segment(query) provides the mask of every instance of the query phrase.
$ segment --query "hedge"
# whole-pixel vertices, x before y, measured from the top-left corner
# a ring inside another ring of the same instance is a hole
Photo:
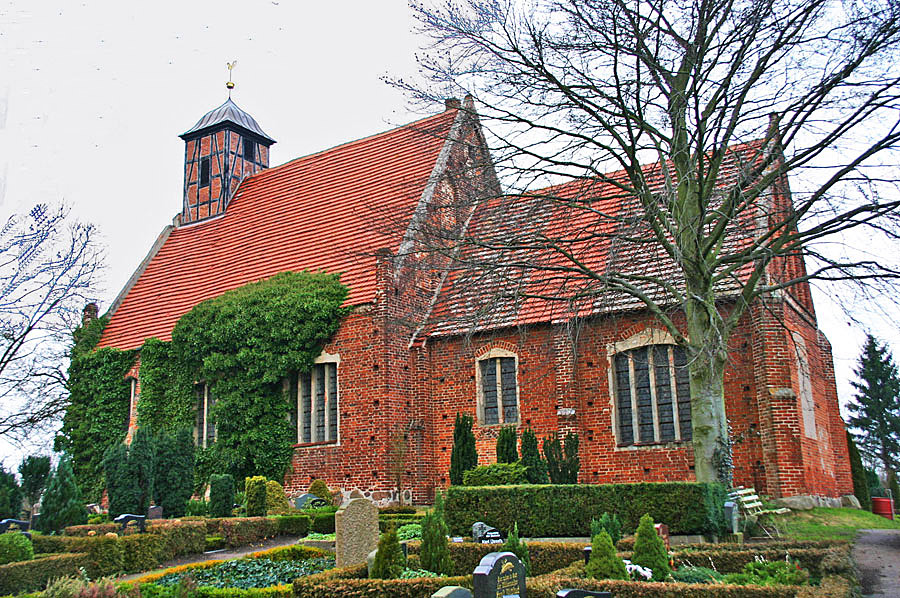
[[[14,594],[24,591],[42,590],[49,581],[56,578],[77,575],[82,567],[87,569],[89,565],[89,555],[85,553],[72,553],[70,554],[59,554],[31,560],[0,565],[0,595]]]
[[[292,588],[289,584],[257,589],[247,589],[200,587],[190,589],[190,598],[292,598]],[[153,584],[145,584],[140,587],[141,598],[181,598],[184,594],[177,586],[161,586]]]
[[[311,531],[326,534],[335,532],[335,512],[315,513],[312,516]]]
[[[305,536],[309,531],[311,524],[311,520],[309,516],[305,515],[284,515],[274,517],[276,524],[276,530],[278,534]]]
[[[666,483],[549,485],[530,485],[479,487],[451,486],[446,493],[445,516],[452,535],[469,535],[473,522],[480,521],[504,531],[511,529],[517,522],[520,535],[528,537],[579,537],[589,535],[591,518],[606,512],[618,514],[626,529],[635,529],[641,516],[647,512],[658,522],[667,524],[671,534],[715,534],[723,531],[725,522],[722,506],[726,499],[725,488],[718,484],[667,482]]]
[[[690,564],[696,566],[713,567],[721,573],[731,573],[740,572],[746,564],[752,562],[758,557],[771,561],[784,560],[788,557],[797,561],[804,568],[808,569],[812,575],[819,576],[826,574],[850,574],[852,567],[850,559],[850,549],[848,545],[828,548],[800,548],[760,549],[748,546],[745,550],[732,550],[678,551],[673,554],[676,565]]]
[[[429,596],[442,587],[456,585],[472,589],[472,575],[449,577],[383,580],[367,578],[367,566],[362,564],[354,566],[330,570],[297,579],[293,584],[293,597],[298,598],[332,598],[337,595],[343,598],[370,598],[375,595],[381,598],[419,598],[423,596]]]
[[[426,513],[400,514],[392,514],[380,513],[378,519],[380,532],[386,532],[392,526],[398,528],[407,524],[422,524]]]
[[[582,559],[584,544],[568,542],[536,542],[526,542],[529,550],[530,562],[532,575],[543,575],[560,569]],[[449,543],[448,547],[454,563],[454,573],[458,575],[470,574],[486,554],[500,550],[499,545],[481,544],[470,542],[463,543]],[[420,555],[421,541],[413,541],[407,543],[409,555]]]

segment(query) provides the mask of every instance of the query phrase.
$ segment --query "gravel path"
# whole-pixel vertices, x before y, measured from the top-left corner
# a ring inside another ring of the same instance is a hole
[[[867,597],[888,598],[900,598],[900,530],[874,529],[860,531],[853,549],[853,556],[859,568],[863,595]]]

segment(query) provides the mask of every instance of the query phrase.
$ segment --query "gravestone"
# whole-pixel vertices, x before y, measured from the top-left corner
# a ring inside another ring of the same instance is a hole
[[[498,530],[482,522],[475,522],[472,527],[472,536],[474,541],[483,544],[502,544],[503,542],[502,536]]]
[[[484,556],[473,572],[473,580],[474,598],[526,598],[525,573],[525,567],[512,552],[493,552]]]
[[[13,529],[17,529],[23,532],[27,532],[30,527],[30,522],[21,520],[13,519],[3,519],[0,523],[0,533],[4,533]]]
[[[666,524],[659,523],[654,526],[658,536],[659,536],[663,539],[666,551],[668,552],[670,549],[670,538],[669,529]]]
[[[473,598],[472,590],[459,586],[444,586],[432,594],[432,598]]]
[[[121,524],[121,530],[124,534],[129,523],[134,522],[137,524],[140,533],[144,533],[146,530],[146,516],[142,515],[128,514],[122,514],[113,519],[114,523]]]
[[[377,548],[379,536],[378,519],[378,509],[373,503],[365,499],[352,499],[335,513],[335,539],[336,567],[343,567],[365,563],[369,553]]]
[[[556,595],[557,598],[611,598],[611,592],[606,592],[576,589],[561,589]]]
[[[316,508],[328,506],[328,502],[324,499],[313,494],[307,493],[294,499],[294,505],[296,509],[312,508]]]
[[[163,515],[163,510],[162,506],[151,506],[148,510],[148,514],[147,519],[162,519]]]

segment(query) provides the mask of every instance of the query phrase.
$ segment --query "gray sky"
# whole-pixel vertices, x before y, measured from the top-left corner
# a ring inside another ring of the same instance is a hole
[[[79,219],[98,225],[107,251],[107,264],[100,311],[105,310],[142,259],[161,230],[181,208],[184,148],[178,136],[226,98],[227,62],[236,59],[234,101],[254,116],[264,130],[277,140],[269,163],[274,165],[414,119],[403,96],[379,80],[383,74],[406,75],[415,72],[415,54],[421,41],[411,32],[414,25],[406,0],[304,2],[260,0],[156,2],[0,0],[0,216],[26,209],[38,202],[66,201]],[[821,292],[815,295],[821,326],[832,342],[842,402],[852,394],[847,381],[862,344],[863,333],[851,326]],[[869,325],[900,349],[898,327],[874,318]],[[0,442],[0,460],[15,466],[22,457]]]

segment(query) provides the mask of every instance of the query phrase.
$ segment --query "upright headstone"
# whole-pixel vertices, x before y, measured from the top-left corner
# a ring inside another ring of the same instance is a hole
[[[459,586],[444,586],[432,594],[431,598],[473,598],[472,590]]]
[[[379,535],[378,520],[378,510],[372,502],[365,499],[352,499],[335,513],[335,537],[336,567],[343,567],[365,563],[368,554],[377,548]]]
[[[557,592],[556,597],[559,598],[611,598],[611,592],[606,592],[577,589],[564,589]]]
[[[163,515],[163,510],[162,506],[151,506],[148,510],[147,519],[162,519]]]
[[[512,552],[493,552],[484,556],[473,572],[473,589],[474,598],[526,598],[525,573],[525,567]]]

